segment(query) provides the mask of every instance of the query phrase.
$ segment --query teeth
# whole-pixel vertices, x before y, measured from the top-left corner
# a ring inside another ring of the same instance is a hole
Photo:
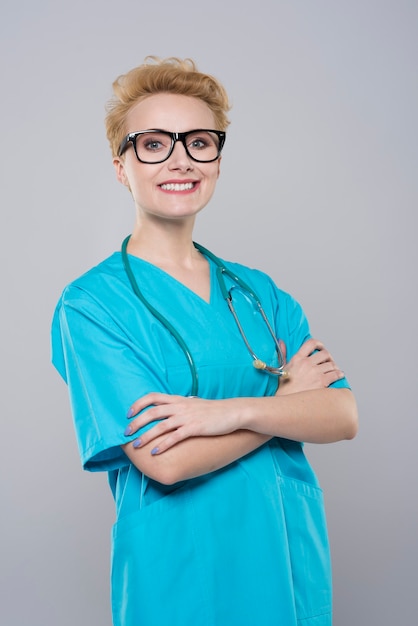
[[[162,184],[161,187],[162,189],[170,191],[183,191],[192,189],[194,185],[194,183],[171,183],[169,184]]]

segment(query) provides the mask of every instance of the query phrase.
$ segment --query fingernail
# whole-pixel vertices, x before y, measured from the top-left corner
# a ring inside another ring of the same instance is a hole
[[[130,408],[127,413],[127,418],[131,418],[134,414],[133,410],[134,409]]]
[[[133,443],[133,447],[135,448],[139,448],[140,447],[142,442],[141,439],[136,439]]]
[[[151,451],[151,455],[154,455],[158,454],[159,450],[159,449],[160,448],[156,447]]]
[[[125,429],[124,434],[126,436],[128,436],[132,434],[132,430],[131,426],[129,426]]]

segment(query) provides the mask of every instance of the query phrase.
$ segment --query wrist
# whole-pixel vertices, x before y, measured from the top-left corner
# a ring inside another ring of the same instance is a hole
[[[239,410],[238,417],[239,429],[248,430],[255,432],[259,432],[258,425],[259,418],[262,410],[262,403],[265,398],[253,397],[248,397],[244,398],[239,398]]]

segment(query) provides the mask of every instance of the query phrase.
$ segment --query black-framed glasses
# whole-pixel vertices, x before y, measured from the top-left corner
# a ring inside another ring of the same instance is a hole
[[[129,133],[121,142],[118,152],[118,156],[121,156],[128,148],[132,143],[137,159],[142,163],[151,164],[155,164],[163,162],[169,158],[173,151],[177,140],[182,143],[188,156],[194,161],[207,163],[215,161],[219,158],[226,139],[226,133],[218,130],[202,129],[198,129],[185,132],[173,132],[157,129],[152,129]]]

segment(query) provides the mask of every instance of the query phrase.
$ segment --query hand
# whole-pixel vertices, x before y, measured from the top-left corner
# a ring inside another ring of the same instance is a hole
[[[158,393],[150,393],[137,400],[131,407],[128,416],[135,416],[144,409],[150,407],[131,421],[125,435],[131,435],[150,422],[160,420],[160,422],[141,435],[133,444],[135,448],[142,447],[162,435],[168,434],[151,453],[156,454],[162,453],[181,441],[191,437],[224,435],[239,430],[239,409],[240,399],[208,400],[195,397],[187,397]]]
[[[331,355],[321,342],[312,338],[305,342],[298,351],[287,364],[285,368],[289,375],[287,378],[281,378],[279,382],[279,386],[275,395],[285,395],[302,391],[325,388],[334,382],[344,377],[344,373],[338,368]],[[282,351],[286,362],[286,347],[283,341],[279,341]]]

